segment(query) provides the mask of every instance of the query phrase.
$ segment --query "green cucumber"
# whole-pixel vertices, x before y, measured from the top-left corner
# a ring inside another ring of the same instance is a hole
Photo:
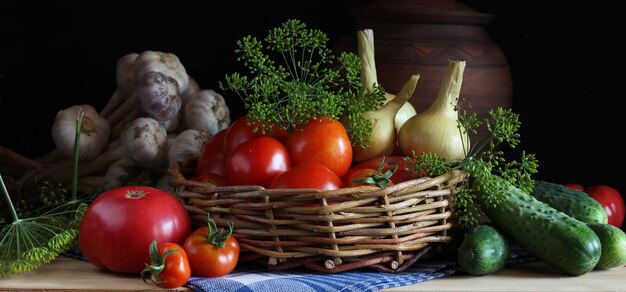
[[[601,243],[601,256],[599,261],[595,267],[599,269],[608,269],[625,265],[626,263],[626,234],[620,229],[610,224],[590,223],[586,223],[596,234],[599,238]]]
[[[493,227],[489,225],[480,225],[471,229],[465,236],[458,250],[457,257],[457,262],[466,273],[477,275],[482,275],[496,272],[504,267],[510,254],[510,246],[508,241]]]
[[[535,185],[531,195],[537,199],[560,211],[585,223],[608,223],[608,218],[606,212],[602,205],[592,197],[583,192],[571,189],[559,184],[542,181],[535,181]]]
[[[497,177],[492,177],[496,182],[496,191],[500,194],[493,194],[479,193],[477,197],[485,213],[494,225],[510,239],[514,241],[538,259],[563,272],[572,275],[580,275],[591,271],[599,261],[601,254],[600,240],[593,230],[584,223],[565,214],[536,199],[524,191]],[[504,199],[496,206],[487,203],[487,198],[493,195],[501,195]]]

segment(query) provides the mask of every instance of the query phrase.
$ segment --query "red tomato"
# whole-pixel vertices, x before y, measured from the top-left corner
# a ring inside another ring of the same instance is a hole
[[[148,252],[151,241],[182,243],[191,231],[191,225],[187,212],[179,200],[167,193],[151,187],[141,186],[128,186],[112,189],[103,193],[89,205],[80,227],[79,236],[80,249],[88,261],[95,265],[115,272],[132,273],[139,274],[150,260]]]
[[[625,204],[623,199],[619,192],[613,188],[603,185],[599,185],[595,186],[590,186],[585,188],[585,192],[599,202],[604,208],[607,214],[608,218],[608,223],[621,229],[621,226],[624,220],[625,212]]]
[[[268,137],[259,137],[243,143],[237,146],[228,156],[226,162],[227,180],[234,185],[259,185],[267,188],[276,175],[288,169],[291,165],[291,160],[287,148],[276,139]]]
[[[229,227],[229,231],[222,230],[218,233],[214,222],[210,220],[208,227],[200,227],[189,236],[184,244],[184,248],[188,256],[193,275],[203,277],[220,277],[228,274],[234,269],[238,261],[240,250],[239,242],[231,235],[232,231],[232,226]]]
[[[352,149],[351,144],[344,126],[338,121],[329,121],[326,117],[321,119],[311,120],[300,129],[292,130],[288,138],[288,146],[295,165],[310,162],[317,162],[327,167],[341,177],[349,170],[352,160]]]
[[[224,177],[217,174],[212,173],[208,172],[206,172],[197,177],[192,178],[193,181],[206,182],[210,183],[216,186],[225,186],[229,185],[228,181]]]
[[[144,268],[141,275],[145,283],[148,272],[150,275],[150,279],[161,288],[175,288],[183,286],[189,279],[191,275],[191,271],[187,256],[183,248],[178,243],[158,243],[154,240],[151,244],[149,253],[151,258],[151,263]]]
[[[226,176],[225,166],[225,162],[226,156],[223,151],[223,147],[227,129],[223,129],[210,139],[205,145],[198,159],[195,171],[194,176],[198,177],[205,173],[213,173],[222,176]]]
[[[361,168],[353,171],[349,171],[347,175],[343,179],[343,187],[369,186],[375,186],[384,187],[393,186],[394,184],[389,178],[385,178],[385,173],[376,173],[379,171],[377,169],[365,168]],[[366,182],[354,181],[357,180],[362,180],[368,178],[372,180],[371,182]]]
[[[577,190],[583,192],[584,192],[584,187],[582,185],[578,184],[571,183],[567,183],[562,185],[571,189]]]
[[[258,123],[252,123],[248,126],[248,120],[247,116],[242,116],[233,122],[227,130],[224,140],[223,149],[226,156],[237,146],[242,143],[258,137],[265,136],[273,137],[282,142],[286,141],[287,132],[283,130],[278,130],[277,126],[272,127],[273,131],[263,134],[260,128],[255,131],[254,130],[258,125]]]
[[[390,178],[395,184],[412,179],[412,178],[406,169],[407,165],[402,156],[385,156],[384,158],[385,164],[383,168],[382,173],[392,169],[397,166],[396,170]],[[362,162],[352,167],[344,177],[344,182],[346,182],[346,178],[351,176],[354,177],[353,173],[361,169],[378,169],[383,161],[383,157],[373,158]]]
[[[280,188],[313,188],[321,190],[319,191],[334,190],[341,187],[341,179],[332,171],[323,165],[318,163],[305,163],[293,167],[277,175],[273,180],[269,188],[277,189]]]

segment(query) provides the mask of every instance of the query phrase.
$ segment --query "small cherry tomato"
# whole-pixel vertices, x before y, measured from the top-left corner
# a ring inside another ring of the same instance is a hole
[[[318,163],[306,163],[295,166],[277,175],[273,180],[269,188],[275,189],[282,188],[314,188],[322,191],[339,189],[341,186],[341,179],[332,171],[323,165]]]
[[[220,277],[228,274],[234,269],[238,261],[240,250],[239,242],[232,235],[232,224],[228,230],[223,229],[218,232],[215,223],[209,219],[208,226],[198,228],[188,237],[184,244],[184,248],[188,256],[189,262],[193,275],[203,277]]]
[[[183,286],[190,278],[191,274],[191,271],[187,256],[184,249],[179,244],[173,243],[159,243],[155,240],[153,240],[150,246],[149,253],[151,260],[150,265],[146,265],[146,267],[141,274],[143,281],[147,283],[147,275],[150,274],[151,281],[161,288],[175,288]]]

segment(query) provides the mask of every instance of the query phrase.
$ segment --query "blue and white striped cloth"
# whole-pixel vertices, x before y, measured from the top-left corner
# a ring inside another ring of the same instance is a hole
[[[410,285],[454,274],[462,270],[455,262],[442,260],[416,263],[405,272],[394,274],[364,270],[350,271],[333,274],[326,274],[301,270],[272,272],[249,269],[239,269],[226,276],[215,278],[208,278],[192,277],[185,286],[200,292],[251,292],[262,291],[281,292],[354,291],[376,291],[388,288]],[[530,261],[531,257],[521,254],[514,254],[509,261],[509,265]]]

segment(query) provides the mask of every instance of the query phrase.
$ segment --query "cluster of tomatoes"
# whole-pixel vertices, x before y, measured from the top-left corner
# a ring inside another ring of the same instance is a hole
[[[314,188],[323,191],[363,184],[355,181],[373,175],[378,170],[383,158],[376,158],[353,166],[352,147],[345,128],[340,121],[331,121],[325,118],[319,118],[310,121],[299,129],[288,132],[277,130],[263,132],[254,124],[250,124],[245,116],[234,121],[230,127],[216,134],[206,145],[197,163],[194,180],[209,182],[218,185],[258,185],[268,188]],[[410,178],[404,167],[398,167],[391,178],[395,184]],[[403,162],[401,157],[387,157],[383,171],[386,171]]]
[[[200,227],[191,233],[191,224],[187,212],[179,200],[167,193],[155,188],[144,186],[128,186],[112,189],[102,194],[90,204],[81,223],[79,241],[81,251],[87,260],[96,266],[116,272],[147,275],[152,274],[153,281],[160,286],[166,288],[180,287],[186,283],[192,274],[201,277],[218,277],[230,273],[235,267],[238,261],[240,249],[238,241],[230,235],[233,229],[223,229],[218,231],[212,221],[205,227]]]

